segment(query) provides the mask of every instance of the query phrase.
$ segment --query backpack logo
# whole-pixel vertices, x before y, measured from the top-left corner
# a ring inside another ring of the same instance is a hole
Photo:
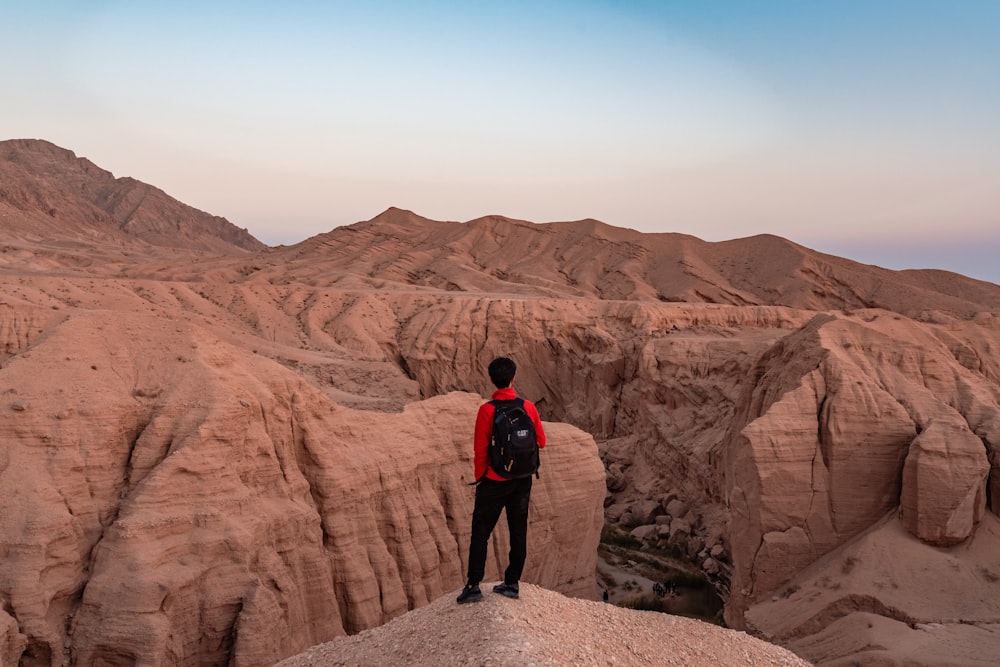
[[[490,401],[495,409],[489,448],[489,465],[499,476],[510,479],[521,478],[536,475],[539,465],[539,451],[534,424],[524,408],[524,400],[520,398],[508,401]]]

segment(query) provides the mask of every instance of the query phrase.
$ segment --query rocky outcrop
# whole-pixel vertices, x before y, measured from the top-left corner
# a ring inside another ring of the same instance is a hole
[[[760,359],[753,388],[747,392],[728,439],[727,492],[733,519],[745,528],[733,534],[734,575],[727,619],[737,626],[745,606],[788,583],[789,573],[799,571],[878,522],[887,512],[898,506],[906,528],[922,541],[943,547],[968,540],[987,508],[988,457],[1000,447],[997,413],[1000,396],[995,379],[955,366],[953,359],[925,329],[874,313],[861,319],[820,316],[775,346]]]
[[[419,665],[423,667],[451,667],[455,665],[516,665],[529,664],[563,667],[598,664],[634,666],[672,664],[694,667],[747,664],[763,667],[809,667],[807,663],[786,650],[742,633],[690,618],[638,611],[593,601],[572,599],[530,584],[522,586],[517,602],[489,593],[477,604],[455,605],[454,591],[429,605],[409,613],[371,631],[353,637],[341,637],[279,663],[276,667],[345,667],[391,665]]]
[[[0,474],[0,594],[6,611],[3,648],[23,665],[131,663],[165,664],[224,663],[263,665],[341,633],[366,629],[432,600],[463,582],[472,505],[471,425],[481,399],[473,394],[451,394],[409,405],[400,413],[380,414],[341,407],[279,364],[228,345],[200,327],[177,323],[164,330],[161,320],[146,315],[79,313],[50,328],[41,340],[0,368],[3,385]],[[604,493],[604,472],[591,437],[567,425],[549,424],[550,447],[543,453],[544,472],[533,495],[530,553],[525,579],[572,594],[591,596]],[[506,534],[498,531],[486,575],[498,576],[497,556],[506,559]]]

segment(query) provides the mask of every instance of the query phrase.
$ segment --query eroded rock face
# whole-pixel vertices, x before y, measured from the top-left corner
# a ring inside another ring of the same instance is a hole
[[[666,531],[646,529],[649,539],[677,544],[705,569],[728,601],[728,622],[739,628],[744,610],[783,586],[793,574],[851,539],[901,504],[916,536],[933,541],[970,534],[986,504],[986,465],[998,441],[996,370],[990,357],[968,351],[999,344],[996,329],[978,322],[919,323],[881,311],[821,315],[774,307],[740,308],[638,303],[338,292],[311,293],[298,288],[142,282],[131,284],[139,308],[181,308],[200,323],[196,328],[174,322],[165,340],[150,333],[160,317],[104,309],[113,300],[94,291],[85,310],[59,311],[8,307],[9,358],[2,372],[22,374],[7,387],[29,386],[37,378],[60,378],[51,401],[17,389],[6,408],[33,442],[99,439],[119,462],[114,465],[77,455],[85,480],[71,495],[101,501],[72,509],[73,517],[88,517],[85,531],[48,518],[39,533],[66,535],[63,552],[88,563],[88,544],[130,542],[118,531],[133,518],[116,499],[169,461],[179,442],[197,443],[200,455],[183,469],[204,487],[201,504],[218,504],[215,487],[240,497],[244,477],[287,485],[289,492],[267,501],[283,507],[280,526],[256,518],[281,546],[315,522],[329,535],[355,535],[367,506],[340,513],[341,497],[392,478],[372,472],[388,464],[363,466],[366,426],[347,427],[313,413],[323,409],[363,423],[372,416],[345,406],[398,411],[421,396],[469,390],[486,395],[485,366],[492,357],[518,350],[518,391],[536,401],[547,418],[569,421],[598,436],[613,485],[607,517],[630,529],[663,521]],[[292,557],[280,546],[255,557],[275,583],[238,559],[234,571],[253,572],[263,583],[231,591],[211,607],[241,621],[234,626],[184,607],[178,618],[189,645],[161,649],[171,656],[208,650],[212,646],[246,646],[247,655],[281,652],[287,641],[312,642],[329,623],[351,632],[377,623],[444,590],[422,566],[396,573],[392,565],[411,552],[371,553],[353,537],[333,541],[319,537]],[[151,618],[149,604],[172,606],[174,600],[145,589],[123,617],[93,601],[104,581],[93,568],[93,589],[78,572],[58,587],[69,601],[84,592],[75,636],[110,650],[136,634],[128,614]],[[914,453],[931,446],[935,423],[966,424],[967,465],[956,469],[966,481],[953,486],[934,472],[943,487],[932,500],[903,468],[925,470],[934,457]],[[338,600],[335,612],[308,601],[290,607],[279,602],[295,572],[320,572],[333,553],[344,563],[370,563],[361,570],[326,571],[332,584],[312,588]],[[219,469],[219,451],[232,451],[231,438],[250,447],[271,468]],[[297,629],[278,636],[256,631],[257,609],[280,610]],[[352,442],[341,454],[351,464],[316,463],[315,433],[331,443]],[[23,490],[27,507],[62,499],[54,485]],[[577,547],[567,544],[537,562],[545,576]],[[46,288],[46,294],[79,293],[76,281],[66,279]],[[567,589],[587,589],[579,575],[554,574]],[[466,447],[474,405],[455,425]],[[453,519],[448,529],[461,553],[467,530]],[[408,515],[411,499],[383,506],[392,516]],[[58,647],[59,633],[40,627],[30,632]],[[136,556],[135,571],[154,571],[164,564]],[[169,495],[171,483],[143,481],[143,489]],[[144,629],[148,645],[163,645],[163,629]],[[350,485],[329,471],[346,466],[359,481]],[[205,535],[232,532],[217,518],[207,524]],[[185,532],[196,519],[180,522],[177,540],[198,541]],[[408,527],[416,542],[438,530]],[[235,554],[260,548],[229,539]],[[602,497],[607,475],[599,470],[593,483]],[[191,589],[200,588],[206,574],[188,574]],[[249,355],[237,342],[247,335],[256,342]],[[375,584],[386,577],[401,584],[391,591]],[[116,416],[83,429],[96,413]],[[391,412],[373,417],[380,425],[396,419]],[[309,303],[305,316],[290,317],[301,303]],[[461,557],[448,567],[461,580]],[[558,476],[543,474],[543,484],[561,483]],[[948,511],[940,513],[939,498],[951,498]],[[131,600],[124,591],[106,595]]]
[[[166,331],[159,320],[140,315],[87,313],[53,326],[38,343],[0,368],[3,386],[0,467],[0,594],[7,612],[1,619],[4,656],[25,665],[118,663],[263,665],[339,634],[375,626],[461,585],[466,561],[472,503],[471,429],[481,397],[459,392],[408,405],[401,413],[381,414],[339,407],[311,385],[270,360],[235,349],[201,328],[178,322]],[[592,595],[597,543],[603,521],[604,473],[592,438],[571,426],[550,424],[543,474],[533,494],[527,580],[578,595]],[[497,554],[506,559],[506,534],[501,527],[488,564],[487,577],[498,578]]]
[[[955,366],[933,336],[889,316],[860,321],[821,316],[761,357],[755,388],[748,392],[729,441],[728,494],[734,520],[747,527],[733,534],[734,575],[727,619],[738,625],[741,609],[789,581],[788,573],[798,571],[878,522],[889,511],[900,506],[904,524],[914,536],[932,545],[947,546],[969,539],[986,509],[986,488],[989,471],[988,453],[1000,447],[1000,432],[996,428],[997,387],[994,382]]]
[[[261,664],[297,645],[376,624],[461,583],[471,491],[465,484],[475,396],[490,393],[484,367],[496,355],[512,355],[521,366],[515,386],[550,420],[570,423],[595,436],[605,467],[577,474],[559,467],[559,453],[593,447],[579,431],[552,424],[562,446],[547,451],[536,493],[529,572],[535,581],[588,595],[596,531],[563,531],[601,519],[588,509],[604,492],[608,521],[689,556],[727,600],[727,621],[736,628],[773,598],[795,600],[800,630],[843,615],[892,613],[895,595],[879,588],[885,578],[855,581],[849,597],[829,582],[821,610],[790,588],[814,589],[813,565],[842,555],[883,521],[899,519],[893,553],[974,547],[980,554],[959,585],[969,589],[995,576],[996,530],[981,530],[1000,506],[1000,317],[1000,287],[941,272],[890,272],[813,252],[769,236],[715,244],[676,235],[647,236],[589,221],[540,225],[494,217],[458,224],[429,221],[399,210],[286,247],[251,254],[228,243],[166,249],[107,228],[84,200],[76,217],[26,209],[51,203],[37,182],[0,205],[17,222],[0,250],[0,494],[0,649],[29,665],[59,663],[63,658],[128,663],[156,654],[162,662]],[[965,625],[996,617],[982,597],[959,591],[953,618]],[[904,558],[895,558],[893,584],[924,594],[927,576]],[[399,455],[408,438],[435,443],[409,457]],[[935,624],[933,615],[897,618]],[[856,558],[887,558],[876,548]],[[774,635],[798,642],[797,630]],[[844,619],[852,632],[866,620]],[[210,246],[226,257],[198,255]],[[494,552],[507,550],[501,533]]]
[[[23,652],[27,642],[24,636],[20,634],[16,620],[4,611],[0,611],[0,665],[16,665]]]

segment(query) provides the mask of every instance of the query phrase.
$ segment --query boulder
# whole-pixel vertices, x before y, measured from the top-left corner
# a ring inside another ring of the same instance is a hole
[[[957,544],[968,538],[986,510],[987,487],[990,465],[983,442],[969,430],[967,423],[940,419],[931,422],[911,444],[907,455],[902,477],[901,512],[904,524],[911,533],[929,544],[942,547]]]
[[[614,523],[619,522],[624,513],[629,510],[629,505],[621,502],[615,502],[605,508],[605,516],[608,521]]]
[[[691,533],[691,525],[682,519],[675,519],[670,523],[669,538],[671,542],[682,540],[687,540]]]
[[[630,535],[642,541],[647,541],[655,538],[657,535],[658,526],[649,524],[640,526],[631,530]]]
[[[704,550],[704,540],[699,537],[692,537],[687,544],[687,551],[690,558],[695,556]]]
[[[673,499],[666,506],[666,511],[672,518],[681,518],[688,512],[689,506],[679,499]]]
[[[615,463],[608,466],[606,473],[606,484],[609,491],[617,493],[624,490],[627,485],[627,480],[620,464]]]
[[[663,514],[663,510],[658,501],[652,500],[641,500],[632,504],[631,509],[632,513],[640,523],[645,524],[654,523],[657,517]]]

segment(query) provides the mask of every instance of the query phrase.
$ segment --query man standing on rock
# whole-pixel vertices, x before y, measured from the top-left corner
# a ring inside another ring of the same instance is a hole
[[[519,583],[526,557],[527,525],[532,477],[537,474],[538,460],[537,451],[547,443],[537,407],[530,401],[518,398],[512,386],[516,371],[516,363],[505,356],[492,360],[488,368],[490,379],[497,388],[490,401],[480,406],[474,428],[474,467],[477,483],[472,524],[466,585],[456,600],[460,604],[483,600],[479,584],[484,575],[489,539],[502,510],[506,510],[510,541],[509,562],[504,574],[504,581],[493,588],[495,592],[511,598],[519,598]],[[533,459],[498,458],[498,448],[491,448],[492,438],[510,427],[513,450],[533,450]]]

